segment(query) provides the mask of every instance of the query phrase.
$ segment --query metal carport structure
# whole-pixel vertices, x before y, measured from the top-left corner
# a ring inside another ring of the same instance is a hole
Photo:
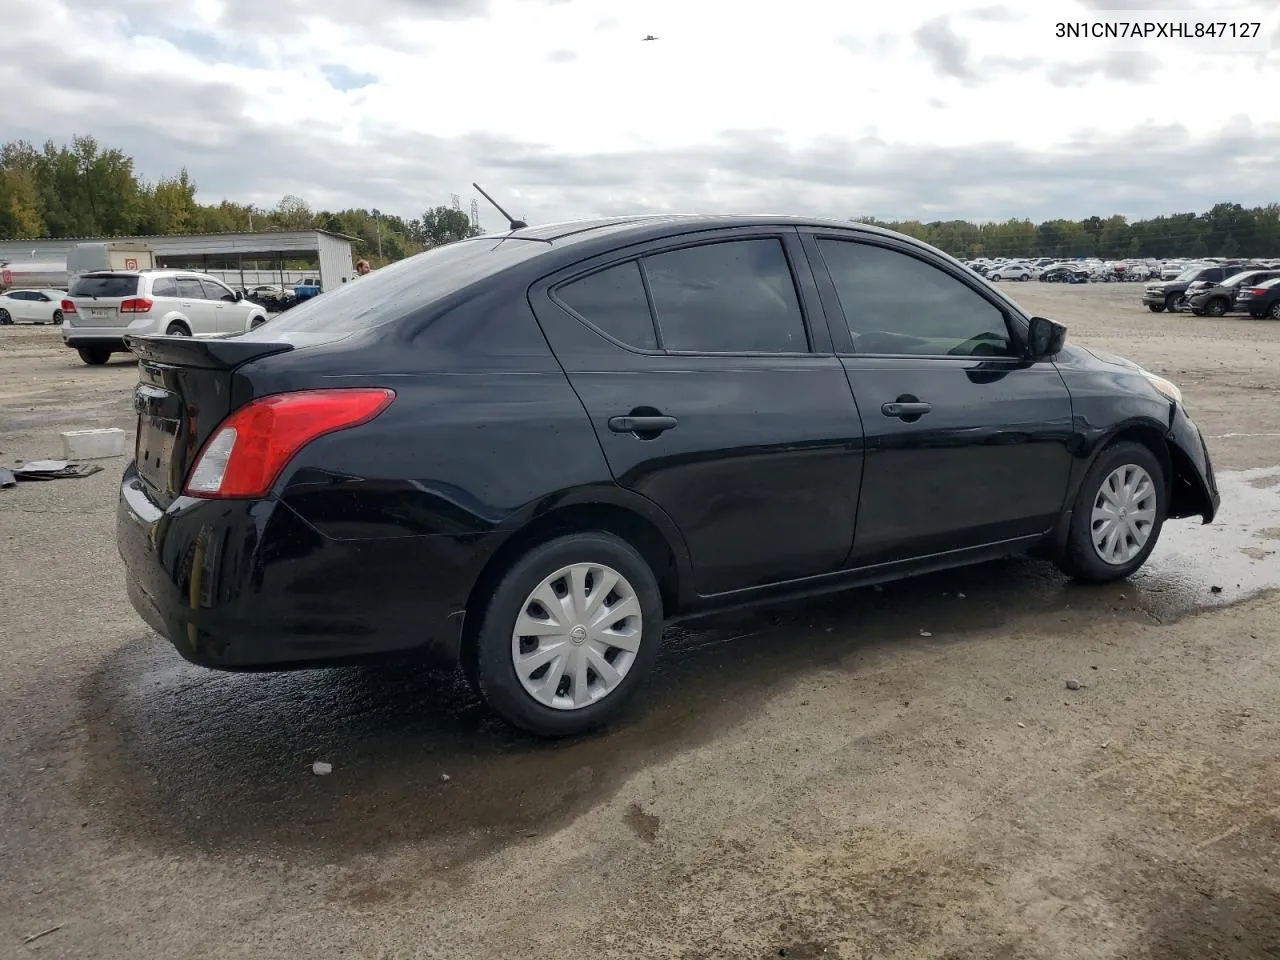
[[[13,240],[0,241],[0,260],[6,259],[19,263],[25,260],[44,261],[65,260],[77,243],[92,242],[131,241],[146,243],[154,250],[158,265],[182,266],[194,269],[208,269],[214,263],[243,268],[246,262],[263,262],[282,265],[289,260],[309,260],[317,262],[321,291],[334,290],[353,274],[352,245],[357,239],[319,229],[295,231],[271,231],[234,233]]]

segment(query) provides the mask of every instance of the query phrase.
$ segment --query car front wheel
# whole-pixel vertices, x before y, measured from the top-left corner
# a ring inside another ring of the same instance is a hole
[[[1103,583],[1127,578],[1144,564],[1157,542],[1167,511],[1167,482],[1160,461],[1150,449],[1138,443],[1122,442],[1103,450],[1086,475],[1074,504],[1065,551],[1059,565],[1066,573],[1083,582]]]
[[[531,549],[508,569],[494,590],[475,633],[473,680],[489,707],[513,725],[538,736],[555,737],[580,734],[601,726],[634,694],[657,655],[663,626],[663,604],[657,580],[643,556],[625,541],[607,532],[591,532],[566,535]]]
[[[1148,304],[1149,310],[1154,313],[1159,313],[1165,311],[1165,306],[1162,302],[1161,304]]]

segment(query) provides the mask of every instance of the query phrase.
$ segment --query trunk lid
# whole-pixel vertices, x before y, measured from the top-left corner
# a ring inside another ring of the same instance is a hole
[[[135,449],[136,470],[148,487],[152,499],[163,508],[180,496],[194,461],[206,440],[229,414],[252,398],[248,385],[234,373],[237,368],[258,359],[294,349],[286,342],[246,342],[238,340],[196,340],[191,338],[126,336],[125,343],[139,359],[139,380],[133,395],[137,422]]]

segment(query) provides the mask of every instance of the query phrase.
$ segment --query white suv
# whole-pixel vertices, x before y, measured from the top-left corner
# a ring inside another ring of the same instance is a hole
[[[62,335],[67,346],[77,350],[85,364],[98,365],[107,363],[112,353],[127,352],[123,337],[127,334],[162,334],[171,336],[224,337],[242,333],[268,320],[266,311],[210,276],[183,270],[157,269],[137,271],[102,271],[85,274],[72,281],[67,297],[60,303],[63,316]]]

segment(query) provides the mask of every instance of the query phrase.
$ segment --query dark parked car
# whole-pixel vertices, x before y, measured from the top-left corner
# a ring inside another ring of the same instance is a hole
[[[1221,283],[1227,277],[1239,272],[1243,267],[1239,264],[1213,265],[1193,264],[1184,269],[1175,279],[1166,281],[1155,281],[1147,284],[1141,301],[1153,312],[1172,311],[1180,309],[1189,289],[1193,287],[1207,287]]]
[[[566,735],[598,726],[630,697],[655,659],[665,622],[723,607],[847,588],[1011,555],[1038,553],[1085,582],[1126,578],[1146,561],[1168,517],[1213,518],[1220,502],[1208,453],[1173,384],[1125,360],[1066,343],[1064,326],[1033,316],[936,248],[875,227],[787,218],[640,217],[536,227],[440,246],[302,304],[258,329],[227,339],[131,337],[139,361],[137,458],[121,480],[117,533],[133,606],[191,662],[228,670],[277,670],[415,650],[459,665],[491,707],[514,724],[542,735]]]
[[[1256,319],[1268,318],[1280,320],[1280,279],[1271,279],[1262,282],[1254,287],[1242,288],[1238,305]]]
[[[1089,271],[1083,267],[1066,264],[1060,264],[1043,269],[1038,280],[1047,283],[1088,283],[1090,278]]]
[[[1280,277],[1280,270],[1250,270],[1238,273],[1225,279],[1222,283],[1194,291],[1188,295],[1188,306],[1193,314],[1221,317],[1233,309],[1244,309],[1244,305],[1238,301],[1240,292],[1253,287],[1267,280]]]

